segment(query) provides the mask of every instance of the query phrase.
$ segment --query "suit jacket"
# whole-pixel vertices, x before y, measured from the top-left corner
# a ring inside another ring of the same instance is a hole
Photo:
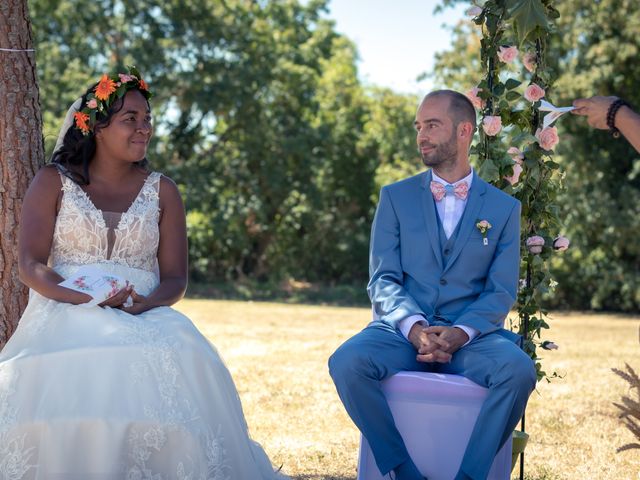
[[[446,261],[441,248],[437,212],[429,186],[433,175],[430,170],[382,188],[372,228],[370,247],[370,280],[367,288],[374,312],[374,322],[383,322],[396,328],[398,321],[415,314],[423,315],[430,322],[436,320],[473,327],[483,335],[500,330],[508,313],[516,298],[520,263],[520,202],[474,175],[465,210],[458,226],[457,237]],[[479,220],[487,220],[492,226],[487,233],[488,245],[483,245],[483,236],[476,226]]]

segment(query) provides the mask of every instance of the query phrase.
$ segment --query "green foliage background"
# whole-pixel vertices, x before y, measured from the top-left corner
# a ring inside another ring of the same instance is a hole
[[[216,282],[273,281],[290,278],[331,284],[364,283],[367,277],[368,234],[380,186],[421,170],[411,126],[418,99],[385,89],[365,88],[357,78],[355,46],[326,19],[326,0],[311,0],[302,5],[297,0],[95,0],[91,2],[64,0],[28,0],[35,38],[47,152],[52,150],[65,109],[102,73],[133,63],[140,69],[156,95],[152,100],[156,134],[149,156],[152,166],[176,180],[185,197],[190,241],[191,274],[195,280]],[[635,240],[639,231],[640,163],[636,154],[623,140],[613,141],[607,133],[590,130],[582,119],[564,117],[559,122],[562,139],[555,158],[565,169],[561,217],[573,244],[569,251],[554,258],[554,271],[560,285],[551,295],[556,306],[638,311],[640,306],[640,243]],[[640,106],[640,93],[634,86],[639,75],[640,5],[631,0],[564,0],[558,7],[561,12],[554,37],[549,43],[548,61],[560,74],[548,98],[557,104],[568,104],[574,97],[615,93]],[[473,33],[470,21],[457,27],[451,51],[441,54],[434,74],[440,86],[467,90],[479,82],[478,35]]]

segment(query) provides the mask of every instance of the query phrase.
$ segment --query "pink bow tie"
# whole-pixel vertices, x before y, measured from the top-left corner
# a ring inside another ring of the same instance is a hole
[[[435,200],[439,202],[444,198],[447,193],[452,193],[458,198],[462,200],[466,199],[468,195],[468,183],[465,181],[459,182],[455,187],[452,185],[444,185],[439,182],[431,181],[430,185],[430,189],[432,193]]]

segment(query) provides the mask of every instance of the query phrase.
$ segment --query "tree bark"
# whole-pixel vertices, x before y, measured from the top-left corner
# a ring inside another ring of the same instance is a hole
[[[14,331],[28,300],[28,289],[19,281],[17,247],[18,227],[23,197],[31,180],[42,163],[44,156],[41,115],[35,65],[35,52],[26,50],[32,49],[33,45],[27,0],[1,0],[0,5],[0,70],[0,136],[0,350]]]

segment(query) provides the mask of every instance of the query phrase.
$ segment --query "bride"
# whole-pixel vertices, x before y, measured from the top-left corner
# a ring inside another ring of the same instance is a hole
[[[215,350],[186,317],[170,307],[185,293],[187,278],[187,245],[184,209],[177,187],[170,179],[147,169],[146,151],[152,132],[148,86],[134,67],[128,73],[102,79],[75,103],[67,115],[52,162],[37,173],[24,199],[19,239],[20,278],[31,289],[29,302],[17,329],[0,354],[0,480],[204,479],[254,480],[286,478],[274,471],[263,449],[249,438],[238,394],[229,373]],[[128,284],[100,304],[87,294],[58,285],[86,265],[127,280]]]

